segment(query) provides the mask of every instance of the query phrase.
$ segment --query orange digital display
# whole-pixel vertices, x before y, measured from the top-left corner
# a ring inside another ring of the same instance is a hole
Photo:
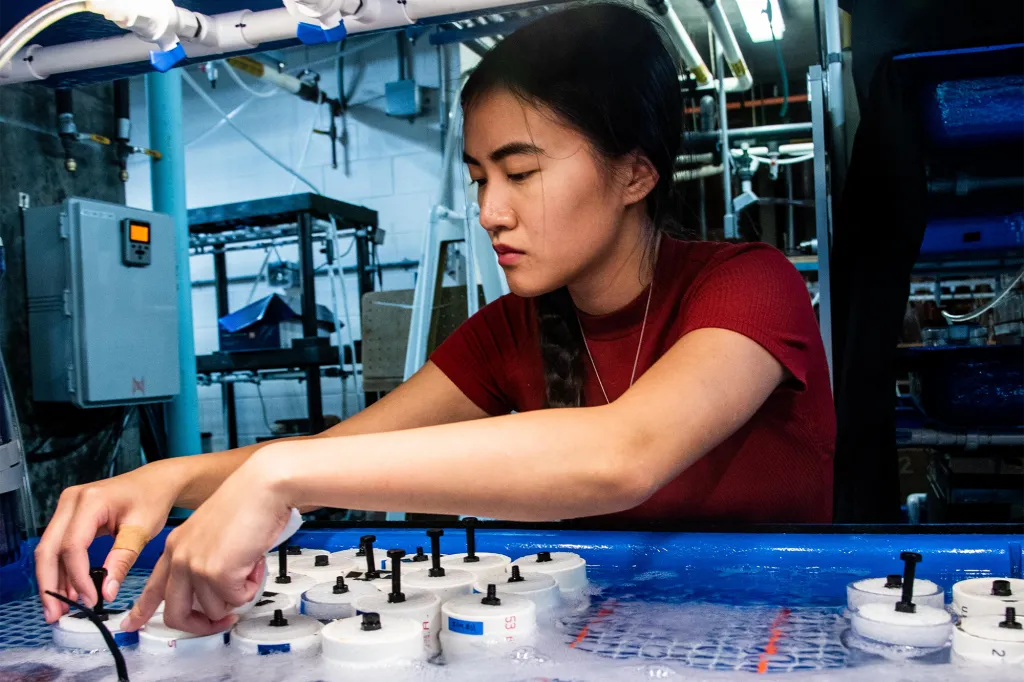
[[[142,224],[132,222],[129,226],[129,235],[130,241],[148,244],[150,243],[150,225]]]

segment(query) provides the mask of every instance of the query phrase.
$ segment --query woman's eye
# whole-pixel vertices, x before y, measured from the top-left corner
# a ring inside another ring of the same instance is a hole
[[[508,174],[508,179],[514,182],[521,182],[525,180],[535,173],[537,171],[532,170],[523,172],[520,173]]]
[[[471,179],[470,182],[471,185],[476,185],[480,187],[484,186],[486,183],[486,179],[484,178],[479,178],[475,179]]]

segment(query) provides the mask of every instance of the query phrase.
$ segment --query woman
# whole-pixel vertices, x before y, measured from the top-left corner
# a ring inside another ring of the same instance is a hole
[[[167,624],[202,634],[226,627],[230,609],[253,595],[264,565],[259,561],[287,520],[290,508],[340,507],[543,520],[610,514],[634,518],[710,517],[761,521],[827,522],[830,518],[834,418],[825,356],[805,285],[783,255],[767,246],[684,242],[667,236],[673,165],[681,135],[682,102],[675,64],[652,20],[625,6],[590,4],[543,18],[513,34],[485,56],[464,87],[465,161],[478,193],[481,218],[513,293],[484,308],[446,341],[422,370],[383,400],[319,436],[151,464],[129,474],[66,490],[37,551],[39,587],[95,602],[85,549],[99,532],[116,535],[103,595],[110,600],[141,547],[162,528],[172,504],[197,511],[168,537],[165,553],[129,618],[128,627],[139,627],[164,598]],[[57,599],[42,598],[48,622],[64,611]],[[193,594],[207,614],[192,611]]]

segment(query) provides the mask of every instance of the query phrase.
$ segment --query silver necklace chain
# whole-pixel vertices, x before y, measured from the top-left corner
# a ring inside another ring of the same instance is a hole
[[[634,384],[639,357],[642,346],[653,290],[654,281],[653,277],[651,282],[638,344],[635,358],[629,384],[629,389]],[[604,386],[592,354],[583,329],[582,322],[577,312],[577,319],[587,352],[606,403],[610,404],[610,400]]]

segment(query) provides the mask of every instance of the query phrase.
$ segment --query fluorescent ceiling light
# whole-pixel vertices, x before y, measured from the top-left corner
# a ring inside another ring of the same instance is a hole
[[[773,39],[772,32],[774,28],[774,37],[778,40],[782,39],[785,29],[784,20],[777,0],[736,0],[751,41],[755,43],[767,42]],[[771,6],[772,21],[770,25],[766,11],[769,2]]]

